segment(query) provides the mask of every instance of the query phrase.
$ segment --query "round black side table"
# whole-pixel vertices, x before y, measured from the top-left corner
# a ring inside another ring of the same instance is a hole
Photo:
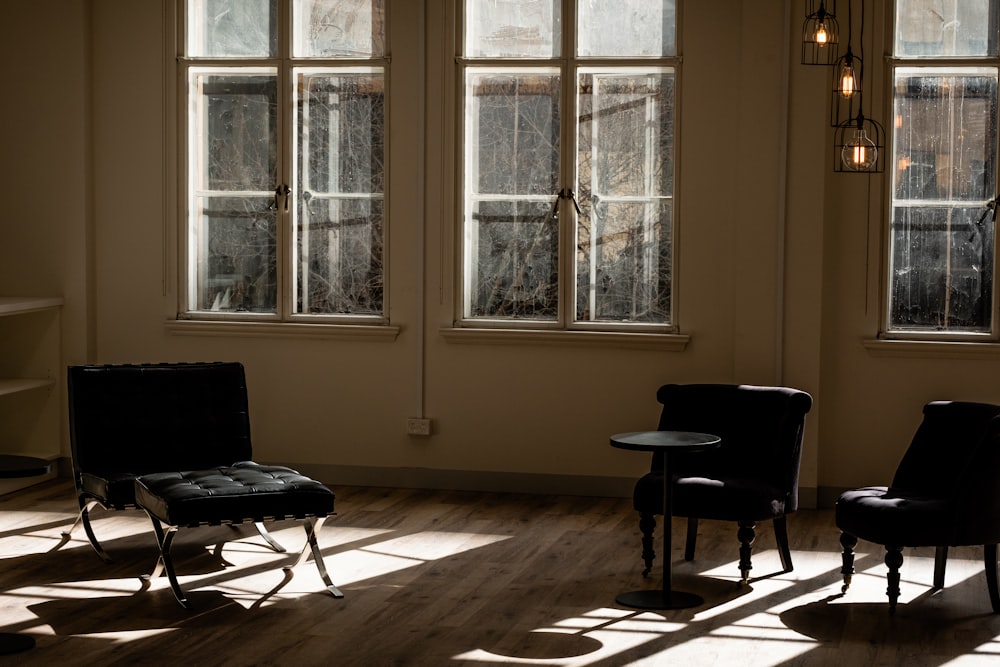
[[[51,471],[51,463],[47,460],[28,456],[0,454],[0,478],[20,478],[44,475]],[[29,635],[13,633],[0,633],[0,655],[8,655],[29,650],[35,647],[35,639]]]
[[[611,437],[610,443],[613,447],[635,451],[662,452],[664,487],[663,553],[661,557],[663,570],[662,590],[638,590],[619,594],[615,599],[619,604],[640,609],[657,610],[683,609],[701,605],[704,601],[700,596],[688,592],[672,590],[671,581],[671,551],[672,547],[671,524],[672,517],[670,455],[674,451],[696,452],[719,447],[721,438],[712,434],[678,431],[650,431],[617,434]]]

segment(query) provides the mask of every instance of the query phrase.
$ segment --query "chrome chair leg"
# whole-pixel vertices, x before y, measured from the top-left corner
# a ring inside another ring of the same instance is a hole
[[[276,541],[274,537],[271,535],[262,522],[255,522],[254,524],[262,538],[269,544],[274,551],[282,553],[286,553],[287,552],[286,548]]]
[[[91,525],[89,513],[95,506],[101,506],[97,500],[89,500],[91,501],[81,502],[81,509],[73,525],[65,531],[62,532],[62,537],[68,541],[73,533],[80,524],[82,524],[89,541],[99,557],[106,563],[111,563],[112,559],[106,552],[96,537]]]
[[[172,591],[178,602],[185,608],[192,608],[178,582],[170,555],[170,548],[177,531],[177,526],[167,526],[165,531],[160,521],[147,512],[153,525],[160,552],[157,562],[150,574],[142,576],[143,581],[147,582],[157,577],[165,571]]]
[[[345,595],[334,585],[329,575],[316,537],[325,519],[324,517],[314,518],[306,517],[303,522],[307,537],[307,541],[295,562],[283,568],[287,573],[305,561],[311,551],[321,577],[327,589],[334,597],[341,598]]]

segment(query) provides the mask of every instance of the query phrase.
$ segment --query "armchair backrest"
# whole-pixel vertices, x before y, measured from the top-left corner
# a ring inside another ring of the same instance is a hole
[[[923,419],[898,466],[892,482],[892,488],[912,493],[926,494],[931,497],[948,497],[967,490],[974,478],[986,474],[990,482],[985,486],[996,487],[1000,479],[1000,406],[984,403],[952,401],[933,401],[923,407]]]
[[[708,470],[728,475],[742,475],[766,480],[789,494],[790,511],[795,509],[805,416],[812,407],[812,398],[808,393],[792,388],[729,384],[667,384],[658,389],[657,400],[663,405],[658,430],[677,430],[703,432],[718,435],[722,440],[720,448],[687,456],[672,457],[673,471],[680,475]],[[663,462],[654,455],[651,470],[660,470]]]
[[[68,389],[70,440],[75,473],[143,473],[170,470],[197,470],[252,459],[252,453],[245,374],[242,364],[233,362],[127,365],[89,365],[68,367]]]

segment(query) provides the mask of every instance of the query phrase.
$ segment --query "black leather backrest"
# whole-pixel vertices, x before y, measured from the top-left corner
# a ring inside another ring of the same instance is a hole
[[[947,497],[959,492],[966,493],[981,487],[992,495],[1000,483],[1000,471],[997,467],[997,457],[1000,452],[998,433],[1000,429],[1000,406],[984,403],[949,401],[935,401],[924,405],[923,419],[897,469],[891,485],[894,489],[936,497]],[[974,482],[985,475],[987,483]]]
[[[807,393],[793,388],[727,384],[674,384],[661,386],[656,397],[663,405],[658,428],[662,430],[679,430],[703,432],[719,435],[723,441],[718,449],[676,458],[673,470],[679,474],[702,471],[716,471],[731,474],[743,473],[747,475],[766,479],[787,490],[797,487],[802,438],[805,418],[812,405],[812,397]],[[657,470],[662,464],[655,459],[650,470]]]
[[[136,365],[104,365],[70,366],[68,371],[69,424],[74,467],[77,473],[146,472],[202,469],[252,459],[246,383],[243,364],[232,362]]]

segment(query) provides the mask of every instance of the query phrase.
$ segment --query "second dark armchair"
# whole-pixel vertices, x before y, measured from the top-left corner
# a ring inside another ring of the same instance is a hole
[[[721,447],[711,451],[672,457],[672,507],[674,516],[689,518],[684,559],[693,560],[699,519],[735,521],[738,526],[741,580],[748,582],[751,566],[751,552],[757,521],[772,520],[783,570],[792,571],[785,516],[797,510],[799,469],[805,416],[812,407],[812,397],[807,393],[793,388],[727,384],[669,384],[659,388],[656,399],[663,405],[658,429],[710,433],[721,437]],[[654,454],[649,473],[638,480],[634,490],[634,507],[640,514],[645,576],[650,571],[655,554],[653,550],[654,515],[663,513],[663,481],[660,455]],[[665,529],[669,529],[670,521],[665,519]]]

